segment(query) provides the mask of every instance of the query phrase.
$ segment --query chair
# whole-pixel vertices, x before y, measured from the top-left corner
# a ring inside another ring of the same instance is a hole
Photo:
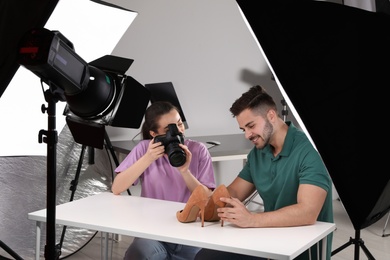
[[[252,195],[251,195],[243,202],[246,207],[247,205],[248,207],[249,203],[254,203],[259,205],[263,205],[262,203],[255,201],[254,200],[258,194],[257,190],[253,192]]]

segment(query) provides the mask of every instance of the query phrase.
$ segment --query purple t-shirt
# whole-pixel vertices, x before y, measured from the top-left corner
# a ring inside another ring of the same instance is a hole
[[[184,181],[178,169],[170,165],[168,157],[164,155],[155,161],[140,175],[139,180],[141,183],[141,197],[145,197],[178,202],[186,202],[191,194]],[[204,144],[187,138],[184,143],[188,147],[192,154],[192,158],[189,169],[192,174],[204,185],[210,188],[215,188],[216,186],[214,172],[210,153]],[[114,171],[119,174],[133,164],[147,152],[148,147],[150,140],[141,140],[131,151],[119,166]],[[138,180],[133,183],[133,186],[137,184]]]

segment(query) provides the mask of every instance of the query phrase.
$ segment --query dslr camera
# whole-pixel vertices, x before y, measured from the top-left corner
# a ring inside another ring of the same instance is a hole
[[[161,142],[165,149],[165,152],[168,156],[169,161],[171,165],[175,167],[179,167],[183,165],[185,163],[186,159],[186,155],[184,151],[179,145],[180,143],[184,145],[184,137],[179,131],[176,124],[169,124],[168,127],[169,128],[168,132],[164,135],[159,135],[154,138],[154,142],[157,143],[157,142]]]

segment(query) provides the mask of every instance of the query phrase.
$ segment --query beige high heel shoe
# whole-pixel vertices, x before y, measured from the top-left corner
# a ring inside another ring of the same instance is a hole
[[[186,204],[184,209],[177,212],[176,216],[179,222],[186,223],[192,222],[196,221],[200,210],[201,216],[201,226],[204,227],[204,219],[205,207],[209,199],[208,194],[206,190],[203,186],[204,185],[198,185],[193,191]]]
[[[209,200],[205,208],[204,220],[209,222],[218,221],[220,220],[220,216],[219,218],[218,215],[217,208],[221,207],[225,207],[226,203],[221,201],[220,198],[223,197],[229,197],[230,199],[230,195],[225,185],[222,184],[217,187],[214,191]],[[221,226],[223,226],[223,219],[221,222]]]

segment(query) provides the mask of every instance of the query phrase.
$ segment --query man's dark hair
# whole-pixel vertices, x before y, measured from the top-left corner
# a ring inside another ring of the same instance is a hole
[[[264,116],[265,116],[269,109],[274,109],[277,113],[277,107],[273,99],[265,90],[265,89],[258,85],[252,87],[233,103],[230,109],[230,111],[234,117],[238,116],[240,113],[246,109],[249,109]]]

